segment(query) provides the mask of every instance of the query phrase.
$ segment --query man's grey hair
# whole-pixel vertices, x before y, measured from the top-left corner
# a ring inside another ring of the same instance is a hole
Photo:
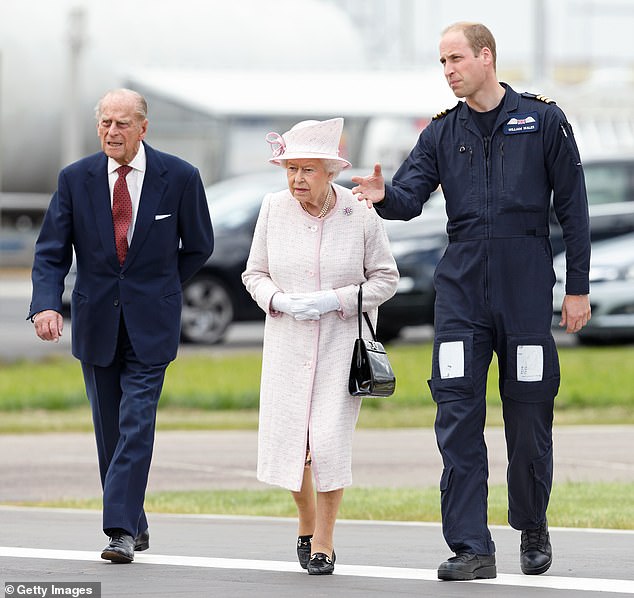
[[[102,108],[104,101],[114,96],[121,95],[134,97],[135,103],[135,112],[139,120],[147,120],[147,102],[141,94],[133,90],[125,88],[117,88],[119,89],[108,90],[100,99],[95,107],[95,117],[99,121],[102,113]]]

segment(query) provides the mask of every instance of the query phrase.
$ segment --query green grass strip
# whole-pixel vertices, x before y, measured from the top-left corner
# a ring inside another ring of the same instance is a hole
[[[634,529],[634,503],[631,499],[634,492],[634,483],[565,483],[554,485],[548,512],[549,525],[556,527],[622,529]],[[282,517],[296,517],[295,506],[289,492],[279,489],[258,490],[230,490],[150,493],[146,498],[146,511],[157,513],[217,514]],[[440,522],[439,492],[437,488],[351,488],[346,489],[340,511],[340,519],[395,521],[417,521]],[[489,522],[494,525],[507,525],[507,508],[506,485],[491,486],[489,493]],[[68,500],[34,503],[19,503],[23,505],[69,508],[101,509],[101,499],[86,500]]]
[[[205,411],[246,410],[257,409],[261,363],[261,354],[257,352],[218,355],[184,354],[169,366],[159,409],[189,409]],[[563,383],[555,404],[558,411],[564,412],[576,409],[596,409],[598,413],[604,407],[621,408],[630,421],[634,421],[634,377],[631,366],[634,350],[626,345],[596,348],[572,347],[559,349]],[[31,410],[61,411],[85,406],[86,400],[79,362],[69,357],[34,363],[27,361],[6,364],[0,363],[0,412]],[[433,405],[427,382],[431,360],[431,344],[401,345],[389,347],[390,358],[397,375],[397,391],[391,399],[371,399],[363,401],[366,409],[389,409],[405,407],[429,407]],[[497,374],[497,364],[494,358],[490,371],[487,398],[491,406],[499,405]]]

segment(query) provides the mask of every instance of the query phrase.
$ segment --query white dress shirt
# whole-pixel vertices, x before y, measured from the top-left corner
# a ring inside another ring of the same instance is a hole
[[[127,233],[128,245],[130,245],[132,238],[139,206],[140,198],[146,167],[146,156],[143,144],[141,142],[138,152],[131,162],[128,164],[132,169],[126,177],[126,181],[131,200],[132,208],[132,219]],[[119,176],[116,170],[122,165],[109,157],[107,165],[111,207],[112,209],[114,185]]]

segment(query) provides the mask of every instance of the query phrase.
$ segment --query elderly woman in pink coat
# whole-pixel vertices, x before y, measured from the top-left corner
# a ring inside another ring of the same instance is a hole
[[[359,285],[363,284],[363,308],[376,323],[378,307],[395,293],[399,276],[380,217],[353,196],[350,190],[332,182],[342,169],[351,164],[339,156],[338,148],[343,127],[342,117],[326,121],[302,121],[281,136],[273,132],[266,136],[274,151],[270,162],[286,169],[289,189],[264,196],[243,280],[245,287],[266,314],[261,382],[257,479],[289,489],[297,505],[299,522],[297,549],[299,562],[311,575],[330,574],[334,569],[333,531],[344,488],[351,484],[352,439],[362,400],[349,394],[347,384],[354,340],[357,336],[357,297]]]

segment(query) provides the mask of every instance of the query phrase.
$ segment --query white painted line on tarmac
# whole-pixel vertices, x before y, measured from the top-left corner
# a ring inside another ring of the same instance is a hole
[[[510,574],[500,574],[496,579],[478,580],[477,584],[584,591],[630,594],[634,594],[634,580],[623,580],[592,578],[580,578],[549,576],[530,576]],[[248,570],[303,573],[296,562],[165,555],[136,554],[135,563],[140,564],[200,568]],[[439,582],[436,570],[407,568],[337,564],[334,575],[377,578],[430,581]],[[94,551],[81,551],[25,548],[19,547],[0,547],[0,557],[86,561],[101,561]]]

